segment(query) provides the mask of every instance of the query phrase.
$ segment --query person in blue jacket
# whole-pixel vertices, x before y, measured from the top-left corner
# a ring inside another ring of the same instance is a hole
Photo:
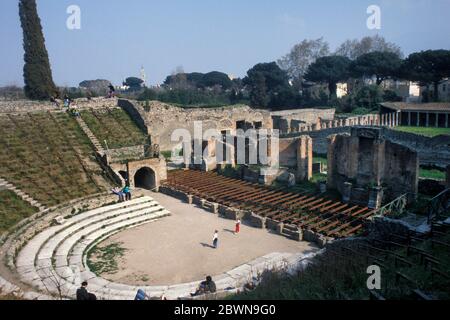
[[[126,185],[123,189],[122,191],[125,195],[125,199],[126,201],[131,200],[131,193],[129,185]]]

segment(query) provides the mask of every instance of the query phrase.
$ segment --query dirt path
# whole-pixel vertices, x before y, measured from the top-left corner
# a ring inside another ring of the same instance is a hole
[[[311,252],[318,248],[306,242],[297,242],[271,233],[266,230],[258,229],[243,225],[239,235],[234,235],[234,221],[221,218],[194,205],[189,205],[177,199],[158,193],[148,193],[170,211],[172,215],[155,222],[133,229],[127,230],[112,237],[101,244],[102,246],[118,242],[127,250],[125,256],[118,261],[119,271],[111,275],[103,274],[103,278],[122,283],[136,285],[167,285],[200,280],[207,275],[217,275],[230,270],[235,267],[272,252]],[[219,249],[211,248],[213,233],[215,229],[219,230]]]

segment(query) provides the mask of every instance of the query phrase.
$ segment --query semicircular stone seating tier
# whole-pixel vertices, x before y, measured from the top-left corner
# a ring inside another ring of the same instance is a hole
[[[134,299],[138,289],[142,289],[152,297],[159,297],[163,295],[169,299],[176,299],[182,297],[188,297],[190,292],[195,291],[199,281],[167,286],[147,286],[139,287],[112,282],[102,278],[91,272],[87,264],[87,253],[92,247],[116,233],[154,221],[171,213],[150,197],[146,196],[129,201],[103,207],[67,217],[63,225],[55,225],[43,230],[31,239],[18,254],[15,265],[22,281],[42,292],[60,297],[73,299],[82,281],[89,281],[89,291],[97,295],[98,299],[125,300]],[[218,291],[227,291],[235,290],[265,270],[270,269],[297,265],[309,255],[286,253],[271,253],[234,269],[221,275],[214,277]]]

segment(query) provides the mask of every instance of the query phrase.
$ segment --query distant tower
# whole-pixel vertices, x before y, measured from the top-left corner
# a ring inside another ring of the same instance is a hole
[[[144,67],[142,66],[140,71],[141,79],[143,82],[143,86],[145,86],[146,88],[147,84],[147,78]]]

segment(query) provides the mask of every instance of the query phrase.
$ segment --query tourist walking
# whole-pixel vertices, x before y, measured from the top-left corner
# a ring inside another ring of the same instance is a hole
[[[125,195],[125,200],[127,201],[131,200],[131,193],[129,185],[126,185],[123,189],[122,191]]]
[[[213,236],[213,247],[216,248],[218,247],[218,232],[216,229],[215,232]]]
[[[235,229],[235,234],[238,234],[240,231],[241,220],[239,218],[236,220]]]

